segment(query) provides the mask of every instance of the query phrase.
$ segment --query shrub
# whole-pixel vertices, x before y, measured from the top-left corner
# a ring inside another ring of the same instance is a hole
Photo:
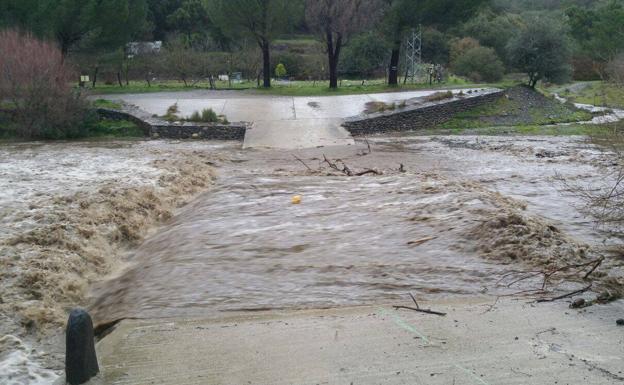
[[[377,113],[386,111],[388,109],[388,105],[384,102],[376,101],[370,101],[372,102],[367,102],[365,105],[365,109],[364,113],[369,114]]]
[[[480,47],[480,43],[475,39],[471,37],[466,37],[461,39],[455,40],[451,43],[450,51],[450,55],[451,63],[454,63],[456,61],[468,51],[474,48]]]
[[[370,78],[384,74],[388,48],[385,42],[372,32],[357,35],[345,48],[340,58],[340,64],[341,72],[349,77],[358,78]]]
[[[218,116],[217,115],[213,110],[209,108],[210,109],[203,109],[201,114],[201,118],[203,122],[218,122],[219,120]]]
[[[621,55],[610,61],[607,65],[606,70],[607,75],[610,81],[615,83],[619,85],[624,85],[624,55]]]
[[[600,80],[600,72],[599,74],[597,63],[589,56],[578,55],[573,57],[571,63],[573,72],[572,76],[574,80],[581,81],[589,81]]]
[[[447,91],[445,92],[437,92],[424,98],[425,101],[430,102],[440,101],[453,98],[453,94],[452,91]]]
[[[481,47],[479,46],[468,50],[456,59],[453,65],[453,69],[456,74],[470,78],[473,81],[480,81],[493,82],[498,81],[504,76],[504,65],[496,53],[493,48]]]
[[[179,108],[176,102],[173,105],[169,106],[166,113],[163,118],[168,121],[172,122],[173,121],[180,120],[180,117],[178,116],[179,112]]]
[[[506,47],[510,39],[513,37],[514,33],[523,23],[520,15],[512,13],[498,13],[486,10],[467,22],[462,28],[462,32],[467,36],[473,37],[483,46],[493,48],[506,65],[508,61]]]
[[[210,108],[207,109],[203,109],[200,114],[200,112],[194,110],[193,114],[186,119],[188,121],[197,122],[212,123],[216,123],[229,124],[228,120],[222,115],[218,115]]]
[[[287,76],[297,78],[300,79],[305,77],[304,73],[307,65],[307,61],[304,55],[295,53],[287,52],[280,52],[275,54],[272,58],[272,67],[278,69],[276,68],[279,64],[283,64],[287,72]]]
[[[0,99],[6,102],[7,108],[12,111],[8,129],[11,134],[28,139],[55,139],[81,137],[88,134],[90,125],[96,118],[94,112],[90,110],[87,102],[80,94],[71,88],[70,83],[74,78],[74,73],[64,60],[60,50],[53,44],[39,40],[28,34],[23,34],[13,30],[0,31]]]
[[[276,67],[275,70],[275,74],[277,78],[282,78],[286,77],[287,73],[286,68],[283,63],[279,63]]]

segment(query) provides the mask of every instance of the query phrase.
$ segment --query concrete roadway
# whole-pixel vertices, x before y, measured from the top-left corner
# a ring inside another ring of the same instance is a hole
[[[321,310],[283,311],[223,315],[221,319],[195,320],[126,320],[97,345],[103,373],[93,384],[259,385],[370,384],[439,385],[562,384],[618,384],[624,382],[624,333],[615,321],[624,309],[623,302],[580,311],[568,309],[566,302],[535,305],[527,301],[483,299],[455,298],[454,302],[422,303],[421,307],[449,313],[446,317],[418,313],[408,310],[394,310],[391,305]]]
[[[244,143],[244,148],[274,148],[291,149],[338,145],[354,145],[353,138],[341,125],[345,118],[360,115],[364,110],[367,102],[377,101],[389,104],[422,97],[446,90],[425,90],[419,91],[355,95],[304,97],[288,97],[257,95],[233,91],[199,91],[125,95],[112,98],[133,104],[152,114],[164,115],[168,107],[177,102],[181,116],[188,116],[195,112],[209,107],[219,114],[226,116],[229,121],[238,121],[253,122],[253,126],[247,133]]]

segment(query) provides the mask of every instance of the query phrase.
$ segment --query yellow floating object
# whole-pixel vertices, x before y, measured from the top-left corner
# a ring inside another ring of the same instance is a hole
[[[297,195],[293,196],[291,200],[292,204],[300,204],[302,199],[302,197],[300,195]]]

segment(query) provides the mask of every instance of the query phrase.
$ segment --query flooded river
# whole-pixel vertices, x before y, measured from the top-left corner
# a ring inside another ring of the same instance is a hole
[[[507,289],[496,284],[505,271],[557,261],[576,261],[601,249],[603,240],[616,243],[577,210],[578,199],[563,192],[562,179],[580,184],[607,185],[612,166],[609,157],[579,137],[540,137],[404,136],[369,137],[371,151],[361,140],[356,146],[289,151],[242,150],[239,143],[145,141],[4,145],[0,150],[0,223],[0,262],[3,268],[0,308],[0,369],[9,383],[49,383],[62,369],[62,335],[40,340],[33,326],[62,325],[66,308],[87,303],[98,325],[130,317],[214,317],[230,311],[329,307],[405,301],[407,292],[425,300],[448,296],[505,294],[531,287],[532,281]],[[356,172],[375,170],[380,174],[348,177],[325,164],[323,156]],[[294,194],[303,197],[300,205],[290,203]],[[89,300],[83,298],[90,280]],[[31,349],[41,345],[48,353]]]
[[[241,151],[233,149],[222,156],[216,188],[197,198],[150,238],[146,240],[129,259],[131,267],[119,276],[95,286],[93,310],[99,323],[129,317],[211,316],[223,311],[324,307],[398,301],[409,292],[424,298],[506,292],[495,285],[514,258],[514,247],[521,255],[516,259],[576,258],[592,245],[598,245],[606,236],[574,208],[576,198],[562,194],[558,177],[594,184],[603,172],[601,153],[580,138],[536,137],[410,137],[400,136],[371,139],[372,154],[363,146],[339,149],[324,148],[296,152],[311,171],[288,152],[270,151]],[[341,158],[353,170],[377,169],[384,175],[355,177],[337,175],[321,160]],[[512,248],[494,243],[498,230],[486,227],[517,216],[523,218],[521,226],[509,225],[499,234]],[[301,205],[290,204],[292,195],[302,195]]]

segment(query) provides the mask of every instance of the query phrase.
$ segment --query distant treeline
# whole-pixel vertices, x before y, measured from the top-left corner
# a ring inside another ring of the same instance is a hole
[[[585,80],[607,77],[624,46],[624,8],[622,0],[254,0],[5,0],[0,3],[0,27],[30,32],[40,38],[54,41],[66,57],[93,80],[123,85],[129,80],[178,79],[188,84],[225,73],[242,72],[245,78],[258,80],[268,87],[279,63],[279,76],[297,79],[330,79],[330,86],[336,86],[338,77],[364,78],[387,77],[389,84],[397,84],[406,70],[404,61],[406,36],[414,29],[422,28],[422,58],[425,63],[439,64],[475,81],[496,81],[506,72],[525,72],[531,83],[537,80],[562,81],[572,77]],[[130,41],[164,41],[162,50],[131,55],[127,45]],[[541,38],[531,49],[535,57],[525,48],[532,35]]]

